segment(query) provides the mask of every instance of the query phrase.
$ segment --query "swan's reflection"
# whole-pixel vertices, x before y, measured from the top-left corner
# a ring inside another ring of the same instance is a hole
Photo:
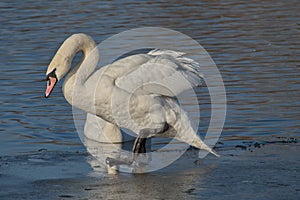
[[[87,114],[86,121],[84,128],[84,142],[86,146],[88,151],[96,160],[89,160],[89,162],[93,168],[95,172],[99,171],[103,171],[103,169],[107,169],[108,173],[117,173],[121,166],[123,171],[132,172],[135,170],[142,170],[134,172],[143,172],[143,168],[140,165],[133,169],[131,165],[132,159],[132,153],[131,153],[135,138],[136,137],[131,136],[129,131],[122,131],[115,125],[107,122],[96,116],[91,114]],[[152,154],[150,154],[144,157],[140,157],[145,164],[152,159],[148,156]],[[151,152],[150,147],[151,140],[149,138],[146,144],[147,151]],[[108,164],[108,158],[113,160],[120,164]]]
[[[158,170],[168,166],[176,160],[180,158],[187,149],[189,145],[185,143],[179,142],[176,140],[165,139],[159,138],[147,139],[146,148],[147,153],[144,155],[142,154],[137,157],[137,160],[132,161],[132,147],[133,147],[135,138],[133,133],[128,131],[121,131],[117,126],[107,122],[96,116],[95,115],[87,114],[84,130],[84,142],[88,151],[95,159],[89,161],[95,172],[99,172],[103,173],[106,169],[108,173],[118,173],[116,171],[140,173],[149,172]],[[111,163],[107,162],[108,158],[113,160]],[[194,157],[197,158],[196,154]]]
[[[88,151],[96,160],[90,160],[91,165],[95,171],[103,169],[107,169],[108,173],[116,173],[118,169],[118,166],[108,166],[106,163],[106,159],[109,158],[120,159],[122,148],[125,142],[129,142],[134,140],[135,138],[123,132],[116,126],[112,124],[107,122],[96,116],[88,113],[86,118],[86,122],[84,128],[84,142],[86,146]]]

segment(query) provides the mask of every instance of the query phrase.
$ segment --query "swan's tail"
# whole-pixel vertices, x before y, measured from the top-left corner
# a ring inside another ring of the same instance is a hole
[[[178,104],[176,103],[171,99],[166,99],[167,106],[168,108],[166,114],[167,112],[166,118],[167,122],[174,130],[174,132],[175,138],[192,146],[199,149],[205,150],[214,155],[218,157],[220,156],[207,145],[201,139],[196,133],[192,126],[192,124],[184,110],[180,108]]]
[[[197,148],[205,150],[214,155],[217,157],[220,157],[220,155],[218,154],[211,148],[207,145],[197,136],[197,139],[195,138],[193,143],[191,145]]]

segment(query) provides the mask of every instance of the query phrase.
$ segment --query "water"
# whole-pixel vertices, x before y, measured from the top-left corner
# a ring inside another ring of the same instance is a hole
[[[1,96],[0,119],[1,123],[0,130],[1,137],[0,146],[0,156],[18,155],[43,149],[58,151],[85,151],[79,139],[74,126],[71,106],[65,101],[60,88],[62,83],[58,84],[50,99],[44,99],[45,82],[37,82],[44,77],[47,66],[60,44],[71,34],[81,32],[89,34],[98,42],[122,31],[145,26],[155,26],[173,29],[186,34],[196,40],[205,48],[215,61],[222,75],[226,89],[228,108],[225,126],[220,141],[236,144],[245,141],[261,140],[266,141],[271,137],[300,137],[300,119],[300,70],[299,43],[300,39],[299,6],[298,0],[284,1],[228,1],[224,2],[216,1],[197,2],[193,1],[104,1],[98,2],[86,0],[78,1],[27,1],[21,2],[1,1],[0,6],[1,19],[0,34],[0,71],[0,92]],[[201,122],[204,130],[209,116],[208,96],[202,98],[204,118]]]
[[[296,1],[282,2],[228,2],[224,3],[208,2],[203,3],[174,1],[159,1],[143,3],[136,1],[123,2],[121,7],[121,1],[95,3],[91,1],[57,2],[37,2],[39,1],[13,3],[4,1],[0,4],[1,8],[1,45],[0,49],[1,69],[1,84],[0,88],[1,96],[1,149],[0,154],[7,154],[24,152],[41,148],[54,149],[65,149],[72,150],[81,148],[81,144],[75,131],[71,113],[71,107],[66,103],[59,86],[55,90],[51,99],[44,99],[43,94],[45,87],[45,83],[36,81],[45,77],[45,71],[50,60],[61,43],[71,34],[81,32],[89,34],[98,42],[127,29],[148,26],[157,26],[173,29],[188,35],[199,42],[213,58],[222,74],[226,89],[228,101],[228,108],[226,122],[222,136],[223,138],[244,136],[250,139],[270,135],[299,137],[300,95],[299,45],[299,15],[297,11]],[[207,120],[203,118],[203,127]]]

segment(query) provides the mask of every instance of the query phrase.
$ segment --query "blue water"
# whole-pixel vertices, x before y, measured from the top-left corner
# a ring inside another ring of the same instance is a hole
[[[81,32],[91,35],[98,43],[111,36],[125,30],[147,26],[155,26],[173,29],[188,35],[197,41],[205,48],[215,61],[222,75],[226,89],[228,107],[226,121],[221,140],[228,141],[261,139],[266,140],[270,137],[300,137],[300,122],[300,59],[299,55],[300,45],[300,38],[299,9],[297,0],[285,1],[240,1],[228,1],[224,2],[214,1],[197,2],[193,1],[98,1],[76,1],[1,1],[0,6],[1,19],[0,36],[0,78],[1,82],[0,89],[1,98],[0,117],[0,155],[7,155],[18,154],[41,149],[77,151],[84,148],[79,139],[74,126],[71,107],[65,100],[61,91],[61,82],[55,89],[50,99],[43,98],[46,83],[37,81],[45,77],[45,72],[52,57],[62,42],[71,34]],[[201,98],[203,118],[201,125],[205,131],[209,117],[209,98],[205,95]]]

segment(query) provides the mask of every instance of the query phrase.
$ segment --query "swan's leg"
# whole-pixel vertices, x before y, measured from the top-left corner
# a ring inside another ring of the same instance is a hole
[[[145,137],[137,137],[134,143],[134,145],[132,151],[132,158],[128,160],[126,159],[117,159],[109,157],[106,158],[106,164],[110,167],[122,165],[132,165],[137,159],[138,155],[142,153],[146,153],[146,144],[147,138]]]
[[[146,142],[147,138],[141,137],[137,137],[134,144],[132,151],[134,154],[145,153],[146,153]]]
[[[150,131],[146,129],[145,129],[141,131],[139,135],[136,139],[134,143],[133,150],[132,148],[133,158],[133,162],[136,159],[139,154],[143,154],[147,153],[146,150],[146,146],[147,136],[149,136],[149,134],[146,134],[150,132]],[[165,132],[168,131],[170,127],[168,123],[164,123],[162,129],[156,134],[160,134]]]
[[[149,134],[147,133],[151,132],[147,129],[145,129],[141,131],[138,137],[135,140],[132,150],[132,158],[126,159],[117,159],[109,157],[107,157],[106,162],[106,164],[110,166],[119,165],[131,165],[137,162],[137,163],[141,163],[139,162],[142,161],[137,159],[140,154],[143,154],[147,157],[148,161],[151,160],[151,155],[145,155],[147,153],[146,146],[147,141],[150,141],[151,141],[151,138],[148,140]],[[170,127],[169,124],[165,123],[159,132],[156,133],[159,134],[160,134],[165,132],[169,130]],[[144,164],[146,163],[145,161]]]

